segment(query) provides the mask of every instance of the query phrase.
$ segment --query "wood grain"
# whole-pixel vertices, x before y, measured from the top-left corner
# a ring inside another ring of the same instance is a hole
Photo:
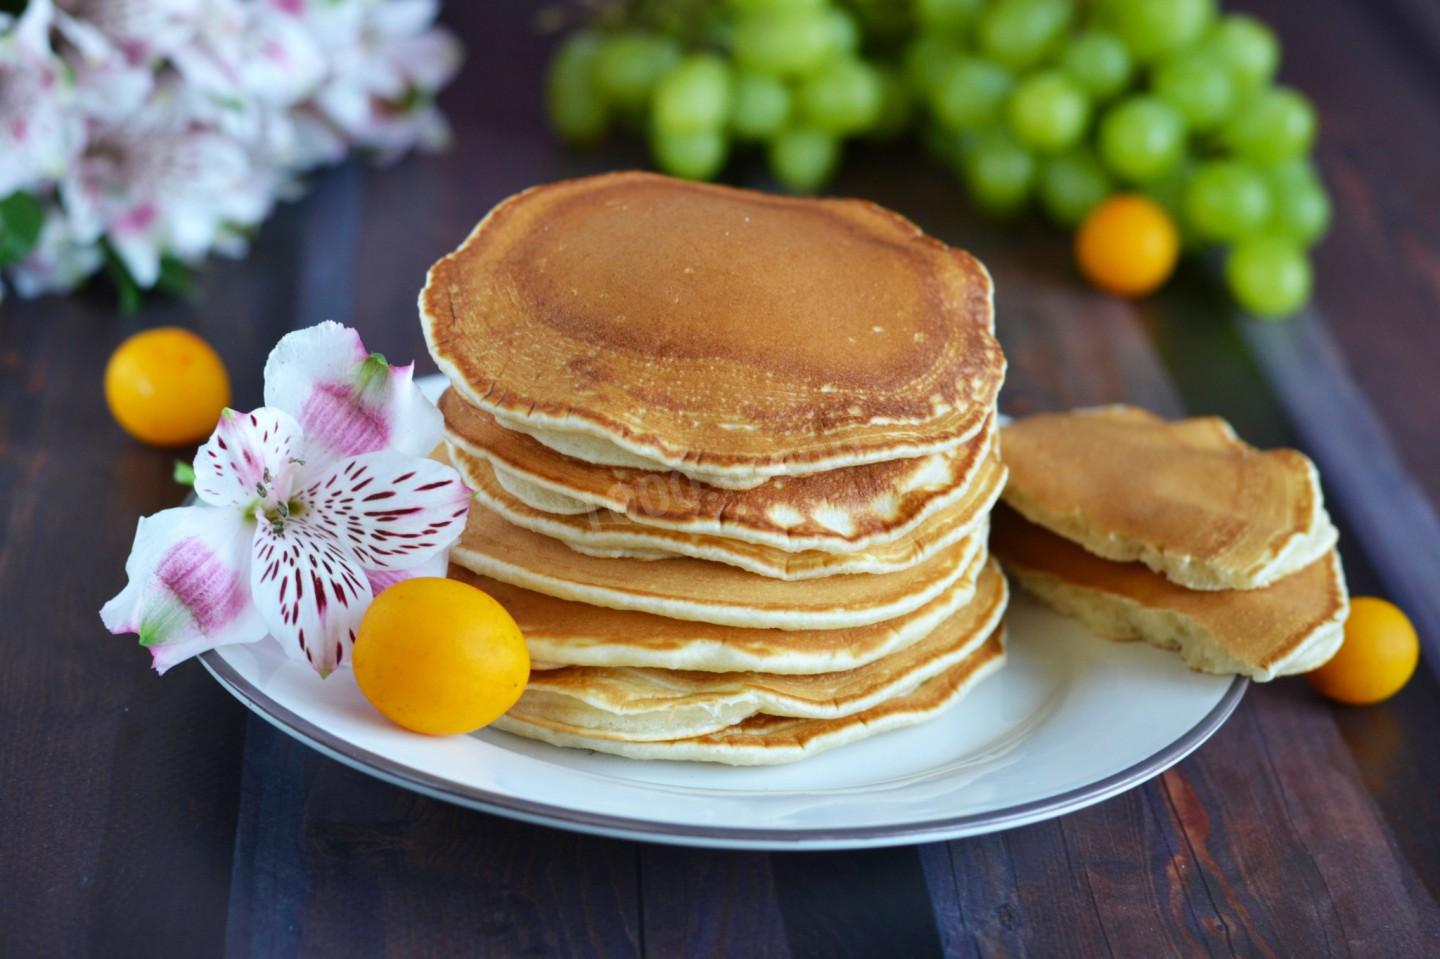
[[[1281,77],[1313,97],[1321,121],[1317,157],[1335,199],[1334,225],[1315,255],[1316,299],[1358,380],[1400,443],[1401,457],[1433,502],[1440,502],[1440,421],[1433,402],[1421,401],[1440,355],[1440,236],[1434,211],[1440,208],[1440,180],[1434,176],[1435,157],[1440,156],[1440,43],[1435,4],[1423,0],[1377,0],[1365,3],[1323,0],[1300,4],[1278,0],[1251,0],[1244,5],[1275,25],[1285,44]]]

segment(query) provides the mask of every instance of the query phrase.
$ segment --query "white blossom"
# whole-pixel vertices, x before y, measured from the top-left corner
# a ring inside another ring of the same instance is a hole
[[[459,68],[460,48],[450,33],[432,25],[439,6],[430,0],[31,0],[21,17],[0,16],[0,199],[23,190],[43,201],[48,217],[35,251],[5,269],[13,289],[25,297],[74,287],[100,266],[102,244],[109,244],[141,287],[154,285],[164,256],[195,264],[212,253],[241,254],[247,234],[268,214],[276,200],[294,195],[299,173],[339,161],[355,148],[386,161],[415,148],[439,148],[448,140],[448,129],[432,98]]]

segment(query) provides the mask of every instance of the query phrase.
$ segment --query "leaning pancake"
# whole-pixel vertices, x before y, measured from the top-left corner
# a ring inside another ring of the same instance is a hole
[[[964,497],[986,471],[997,432],[992,415],[979,435],[953,449],[920,457],[863,465],[796,477],[776,477],[748,490],[731,490],[699,483],[679,473],[600,466],[558,454],[530,436],[500,427],[493,417],[447,390],[440,399],[450,445],[488,461],[504,490],[530,506],[548,513],[577,515],[599,508],[623,514],[635,523],[688,533],[714,535],[790,551],[815,549],[836,552],[861,550],[906,536]]]
[[[905,694],[966,658],[992,634],[1004,611],[1007,598],[1005,579],[992,562],[980,577],[974,599],[918,643],[859,668],[821,674],[788,675],[759,672],[722,673],[656,669],[566,667],[533,674],[523,695],[507,714],[514,719],[555,731],[627,741],[644,741],[687,738],[715,732],[758,713],[819,719],[840,717],[872,708],[884,701]]]
[[[960,700],[963,696],[1004,664],[1003,624],[987,641],[965,659],[906,695],[898,696],[862,712],[836,718],[821,719],[755,715],[739,723],[702,736],[651,742],[628,742],[553,730],[504,715],[494,722],[494,728],[559,746],[590,749],[637,759],[705,761],[737,765],[762,765],[792,762],[835,747],[932,719]]]
[[[983,523],[1004,485],[1005,471],[993,454],[967,494],[905,537],[859,552],[833,553],[817,551],[785,552],[766,546],[707,535],[641,525],[614,511],[596,510],[579,516],[548,513],[531,507],[505,489],[488,462],[452,446],[449,457],[484,505],[518,526],[559,540],[578,551],[596,557],[652,559],[683,556],[724,563],[764,576],[788,580],[814,579],[828,576],[859,573],[878,574],[897,572],[916,565],[972,534]]]
[[[855,669],[914,645],[974,600],[979,580],[989,561],[979,550],[964,574],[932,601],[902,616],[865,626],[820,630],[751,629],[672,619],[646,613],[592,606],[538,593],[475,574],[454,564],[448,575],[475,586],[499,601],[515,619],[525,638],[535,669],[570,666],[637,667],[714,672],[760,671],[770,674],[797,675]]]
[[[909,569],[885,575],[848,575],[801,582],[788,582],[760,576],[726,565],[688,558],[652,560],[599,558],[576,553],[560,541],[516,527],[477,501],[470,510],[465,531],[451,552],[451,561],[477,573],[527,589],[598,606],[641,611],[673,618],[752,628],[827,629],[861,626],[904,615],[936,598],[963,575],[975,553],[983,550],[986,524],[958,544]]]
[[[1314,669],[1329,659],[1341,643],[1349,602],[1338,556],[1333,550],[1299,571],[1263,588],[1251,590],[1196,591],[1177,585],[1139,563],[1105,560],[1001,507],[995,514],[991,545],[1010,577],[1059,611],[1080,620],[1096,632],[1115,639],[1143,639],[1158,647],[1176,649],[1189,667],[1202,672],[1245,675],[1261,681]]]
[[[431,268],[419,304],[430,353],[466,400],[555,449],[593,463],[677,470],[715,485],[750,487],[770,476],[802,474],[947,450],[977,435],[991,413],[1005,364],[993,334],[990,278],[976,260],[935,240],[898,215],[864,201],[787,198],[630,171],[536,187],[502,202],[478,225],[461,247]]]
[[[1191,589],[1249,589],[1263,586],[1313,563],[1332,548],[1338,535],[1324,510],[1318,476],[1309,459],[1294,450],[1259,451],[1240,441],[1222,419],[1206,418],[1169,422],[1130,406],[1033,416],[1010,424],[1002,432],[1003,455],[1011,474],[1003,499],[1026,517],[1098,555],[1118,561],[1136,560]]]

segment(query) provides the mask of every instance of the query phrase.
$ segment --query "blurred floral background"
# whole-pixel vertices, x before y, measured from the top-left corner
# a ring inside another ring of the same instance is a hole
[[[211,254],[243,255],[251,233],[279,199],[296,194],[302,173],[361,151],[384,163],[416,147],[429,150],[445,145],[449,132],[432,98],[460,67],[461,49],[452,35],[434,25],[438,4],[432,0],[5,0],[0,24],[0,290],[26,297],[71,290],[102,270],[112,279],[123,305],[133,309],[142,288],[184,289],[188,268]]]

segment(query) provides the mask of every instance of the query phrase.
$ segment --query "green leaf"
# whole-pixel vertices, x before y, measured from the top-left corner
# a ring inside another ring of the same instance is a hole
[[[17,192],[0,201],[0,266],[14,263],[28,255],[37,243],[45,220],[44,206],[32,194]]]
[[[119,309],[126,315],[134,314],[139,308],[141,297],[141,289],[121,259],[107,242],[105,246],[105,263],[106,271],[116,288]]]
[[[180,297],[190,297],[194,292],[193,278],[189,267],[179,259],[168,254],[161,257],[160,268],[155,287],[163,292]]]
[[[192,464],[181,460],[176,460],[174,464],[173,473],[173,478],[176,483],[188,487],[193,487],[196,476],[195,471]]]

